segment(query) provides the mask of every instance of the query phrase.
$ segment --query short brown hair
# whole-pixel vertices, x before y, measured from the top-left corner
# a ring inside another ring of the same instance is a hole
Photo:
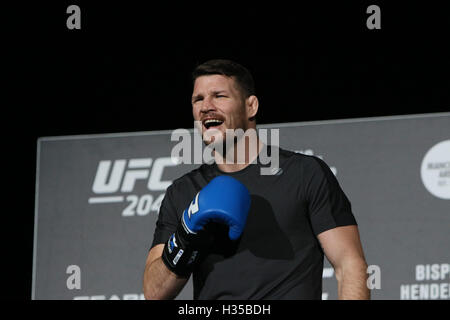
[[[226,76],[234,78],[241,92],[244,96],[246,98],[252,95],[255,95],[255,87],[253,78],[251,74],[248,69],[241,65],[233,61],[224,59],[214,59],[205,62],[197,66],[192,73],[192,77],[193,83],[199,76],[209,75],[213,75],[217,74]]]

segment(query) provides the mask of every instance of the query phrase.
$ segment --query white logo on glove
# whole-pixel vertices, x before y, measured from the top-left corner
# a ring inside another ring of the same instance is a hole
[[[188,209],[188,216],[190,220],[192,214],[194,214],[199,211],[198,201],[199,193],[201,192],[198,192],[195,198],[191,203]]]

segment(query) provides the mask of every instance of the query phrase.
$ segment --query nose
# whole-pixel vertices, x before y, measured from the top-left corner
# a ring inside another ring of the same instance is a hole
[[[200,111],[200,113],[205,114],[212,111],[216,111],[216,108],[209,97],[205,97],[207,98],[204,98],[201,104]]]

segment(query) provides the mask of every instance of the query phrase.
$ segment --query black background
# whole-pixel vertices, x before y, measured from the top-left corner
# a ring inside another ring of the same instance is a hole
[[[168,3],[164,5],[146,1],[108,2],[74,1],[49,3],[22,3],[4,11],[7,35],[3,51],[6,55],[4,73],[8,83],[3,88],[7,102],[3,104],[4,159],[9,191],[4,193],[5,211],[3,267],[7,269],[2,278],[8,282],[1,292],[3,299],[31,299],[31,287],[36,153],[36,138],[44,136],[160,130],[193,127],[190,101],[191,89],[190,73],[197,64],[213,58],[228,58],[245,65],[253,74],[260,103],[258,123],[273,123],[428,113],[450,111],[449,50],[450,28],[448,10],[442,3],[395,1],[396,5],[380,1],[363,2],[341,1],[318,2],[314,4],[261,2],[253,5],[240,3]],[[68,30],[66,26],[66,9],[72,3],[81,7],[81,30]],[[366,26],[366,9],[372,3],[381,7],[381,30],[369,30]]]

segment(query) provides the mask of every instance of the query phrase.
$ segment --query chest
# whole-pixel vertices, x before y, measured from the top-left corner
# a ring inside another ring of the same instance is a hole
[[[250,192],[252,201],[248,219],[248,224],[249,228],[257,228],[260,233],[270,234],[271,230],[278,228],[288,236],[292,235],[296,235],[300,232],[305,232],[309,225],[307,206],[301,193],[302,189],[299,181],[283,176],[261,176],[246,184]]]

